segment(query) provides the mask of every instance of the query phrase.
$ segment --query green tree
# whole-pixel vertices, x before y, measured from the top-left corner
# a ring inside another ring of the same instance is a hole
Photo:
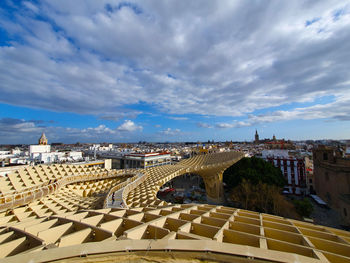
[[[310,217],[310,216],[313,211],[313,206],[309,199],[305,198],[302,200],[294,200],[293,202],[296,210],[299,215],[303,217]]]
[[[242,181],[244,179],[255,185],[260,182],[265,183],[269,185],[275,185],[279,187],[283,187],[286,183],[284,178],[280,169],[275,167],[270,163],[260,158],[253,157],[251,158],[244,158],[232,166],[225,170],[223,177],[225,184],[231,189],[239,185]]]
[[[299,219],[298,215],[295,211],[294,206],[283,197],[280,193],[281,189],[278,186],[265,184],[261,182],[257,184],[253,184],[246,179],[242,179],[242,182],[236,187],[232,189],[231,196],[232,200],[238,204],[245,209],[264,213],[268,213],[286,217]]]
[[[269,213],[292,218],[300,218],[296,212],[293,204],[289,202],[280,194],[283,186],[287,183],[285,180],[280,169],[275,167],[270,163],[260,158],[251,157],[253,158],[244,158],[230,167],[224,172],[223,179],[227,187],[230,188],[232,200],[237,203],[242,207],[246,209],[265,213]]]

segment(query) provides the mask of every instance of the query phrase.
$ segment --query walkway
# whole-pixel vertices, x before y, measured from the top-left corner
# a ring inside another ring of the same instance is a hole
[[[138,173],[137,176],[138,177],[136,180],[132,181],[130,177],[126,182],[126,185],[120,189],[116,191],[112,192],[109,193],[107,197],[106,208],[125,208],[125,204],[123,202],[123,194],[125,187],[126,187],[132,183],[133,183],[137,181],[146,175],[142,173]],[[113,199],[114,197],[114,201]]]

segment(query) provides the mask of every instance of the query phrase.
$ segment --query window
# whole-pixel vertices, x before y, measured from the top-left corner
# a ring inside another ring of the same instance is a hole
[[[346,208],[343,208],[343,211],[346,218],[347,216],[347,212]]]
[[[309,179],[309,183],[312,183],[312,179]]]
[[[328,181],[329,181],[329,176],[328,172],[325,172],[325,180]]]
[[[328,154],[327,153],[323,153],[323,160],[328,160]]]

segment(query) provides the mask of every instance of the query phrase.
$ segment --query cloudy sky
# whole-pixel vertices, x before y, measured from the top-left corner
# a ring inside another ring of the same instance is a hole
[[[257,128],[262,138],[272,137],[294,139],[350,139],[350,0],[307,1],[234,1],[230,0],[166,1],[59,0],[41,1],[20,1],[0,0],[0,143],[34,143],[44,130],[50,142],[126,142],[141,141],[252,140]]]

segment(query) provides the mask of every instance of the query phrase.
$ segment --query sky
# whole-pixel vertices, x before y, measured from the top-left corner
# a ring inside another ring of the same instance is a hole
[[[253,141],[256,128],[261,138],[277,137],[294,140],[315,139],[350,139],[350,0],[307,1],[258,1],[233,0],[145,1],[80,0],[20,1],[0,0],[0,144],[36,143],[43,131],[50,142],[162,142],[193,141]]]

